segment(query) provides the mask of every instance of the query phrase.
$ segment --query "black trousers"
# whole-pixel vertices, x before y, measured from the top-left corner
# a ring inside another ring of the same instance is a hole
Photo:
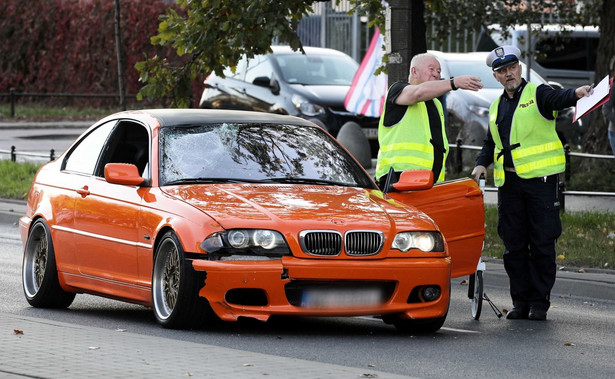
[[[549,296],[556,279],[556,240],[560,236],[562,227],[559,214],[558,175],[549,176],[545,178],[521,179],[515,173],[506,171],[504,185],[498,189],[498,233],[505,244],[504,265],[510,281],[510,292],[514,307],[519,308],[537,307],[546,310],[550,307]]]

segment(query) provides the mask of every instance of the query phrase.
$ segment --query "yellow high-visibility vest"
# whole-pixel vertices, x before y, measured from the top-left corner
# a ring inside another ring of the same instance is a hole
[[[397,171],[423,169],[432,170],[434,159],[433,144],[429,141],[432,139],[427,108],[423,101],[409,106],[401,120],[396,124],[388,127],[384,127],[384,113],[386,109],[386,103],[381,117],[378,130],[379,150],[376,169],[376,175],[377,179],[388,173],[391,167]],[[444,181],[445,175],[445,163],[449,150],[448,141],[445,130],[444,115],[442,106],[438,99],[433,99],[440,116],[444,149],[442,168],[436,182]]]
[[[522,92],[512,119],[509,145],[515,170],[519,177],[527,179],[551,175],[565,171],[565,153],[561,142],[556,132],[556,121],[557,111],[553,111],[553,120],[545,119],[538,109],[536,95],[537,84],[527,83]],[[496,123],[500,97],[490,106],[489,119],[489,127],[495,144],[494,155],[494,182],[497,187],[503,186],[505,180],[504,167],[503,146]]]

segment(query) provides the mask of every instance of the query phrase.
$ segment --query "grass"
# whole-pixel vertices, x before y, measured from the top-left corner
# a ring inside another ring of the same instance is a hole
[[[31,185],[34,176],[41,165],[30,163],[19,163],[8,160],[0,160],[0,198],[25,200]]]
[[[558,265],[588,268],[605,268],[612,269],[615,265],[615,213],[594,213],[585,212],[581,213],[561,213],[563,232],[557,243]],[[34,176],[40,165],[29,163],[18,163],[7,160],[0,160],[0,198],[25,200]],[[483,256],[497,258],[502,258],[504,247],[497,233],[497,206],[485,206],[486,235]]]
[[[0,120],[8,122],[13,121],[22,121],[26,120],[33,121],[53,121],[57,120],[64,121],[91,120],[97,120],[109,114],[117,112],[117,108],[74,107],[70,106],[63,107],[25,104],[17,104],[15,107],[15,115],[10,118],[10,105],[6,104],[0,104]]]
[[[556,250],[558,255],[557,260],[558,265],[583,268],[600,268],[613,269],[615,265],[615,213],[570,212],[561,214],[562,228],[562,234],[558,240]],[[486,235],[483,256],[488,257],[501,258],[504,251],[504,246],[497,233],[497,206],[485,206]]]

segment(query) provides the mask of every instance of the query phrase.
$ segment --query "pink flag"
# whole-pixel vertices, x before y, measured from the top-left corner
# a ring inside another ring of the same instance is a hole
[[[384,45],[383,37],[377,28],[372,39],[367,52],[361,63],[359,68],[354,77],[350,88],[345,98],[345,108],[350,112],[361,114],[370,117],[380,117],[383,108],[386,92],[388,79],[386,74],[374,75],[375,70],[380,67],[384,53],[383,47]]]

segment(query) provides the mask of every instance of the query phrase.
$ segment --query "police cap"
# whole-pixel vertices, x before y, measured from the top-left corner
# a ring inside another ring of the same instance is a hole
[[[517,47],[508,45],[502,46],[496,48],[489,53],[486,59],[486,64],[494,70],[492,71],[496,71],[515,63],[519,62],[520,51]]]

